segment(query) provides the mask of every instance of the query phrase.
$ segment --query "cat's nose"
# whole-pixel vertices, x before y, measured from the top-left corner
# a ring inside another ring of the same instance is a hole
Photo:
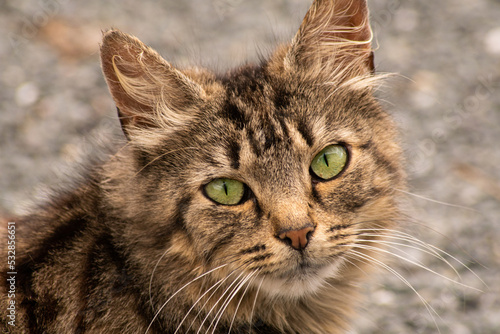
[[[297,250],[301,250],[305,249],[308,244],[310,236],[315,229],[313,226],[307,226],[297,230],[285,230],[278,234],[278,237],[282,240],[286,242],[293,248]]]

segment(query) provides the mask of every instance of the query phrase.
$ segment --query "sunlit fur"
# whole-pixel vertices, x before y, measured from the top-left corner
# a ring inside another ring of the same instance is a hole
[[[105,33],[101,50],[103,72],[117,106],[126,141],[113,157],[89,170],[87,178],[70,190],[61,193],[30,216],[17,219],[27,227],[19,237],[29,241],[18,257],[20,273],[18,327],[12,332],[36,329],[48,333],[272,333],[339,333],[347,331],[357,301],[359,285],[384,251],[401,216],[398,207],[399,192],[406,184],[394,124],[373,96],[378,77],[374,74],[367,3],[360,0],[315,0],[292,43],[280,46],[267,60],[258,65],[246,65],[222,75],[202,69],[177,69],[136,38],[114,30]],[[310,174],[310,163],[317,153],[332,143],[346,145],[350,158],[342,174],[327,182],[318,181]],[[235,179],[249,187],[246,199],[239,205],[227,206],[216,204],[203,194],[204,184],[221,177]],[[315,228],[305,249],[297,251],[278,237],[278,230],[297,229],[307,223]]]

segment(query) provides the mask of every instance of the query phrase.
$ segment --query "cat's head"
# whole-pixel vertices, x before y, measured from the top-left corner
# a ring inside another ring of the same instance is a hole
[[[113,202],[144,228],[125,227],[139,240],[147,240],[153,257],[168,250],[211,269],[220,266],[241,273],[251,273],[268,293],[289,296],[300,296],[316,291],[330,278],[370,260],[369,245],[398,219],[396,189],[403,187],[404,177],[393,123],[372,95],[377,78],[374,73],[368,12],[365,1],[341,0],[318,0],[312,5],[292,43],[282,46],[266,61],[257,66],[244,66],[221,76],[198,68],[181,70],[174,67],[137,39],[115,30],[105,34],[101,50],[103,71],[119,111],[120,120],[128,142],[122,153],[126,166],[109,172]]]

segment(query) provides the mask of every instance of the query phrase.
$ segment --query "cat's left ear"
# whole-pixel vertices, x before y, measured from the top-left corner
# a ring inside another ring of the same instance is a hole
[[[100,51],[102,68],[109,88],[117,107],[123,131],[129,140],[136,129],[140,131],[157,128],[167,129],[184,124],[190,120],[198,106],[204,101],[205,93],[202,87],[180,71],[176,69],[166,61],[155,51],[144,44],[136,38],[116,30],[111,30],[104,34]]]
[[[345,72],[341,75],[345,78],[361,75],[365,75],[374,72],[373,55],[371,44],[372,38],[372,31],[369,24],[369,13],[366,0],[315,0],[306,15],[297,33],[287,51],[284,61],[285,70],[302,71],[313,75],[323,73],[327,74]]]

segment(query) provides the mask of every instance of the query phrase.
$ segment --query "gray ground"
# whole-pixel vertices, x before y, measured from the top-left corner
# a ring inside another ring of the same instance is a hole
[[[370,0],[372,20],[380,47],[375,55],[378,70],[402,74],[382,87],[380,95],[399,122],[407,156],[412,195],[408,197],[411,220],[403,229],[457,257],[484,281],[485,285],[461,264],[448,258],[462,277],[457,277],[445,263],[423,252],[406,249],[409,254],[397,253],[423,263],[436,274],[397,259],[392,265],[434,309],[437,315],[427,309],[416,293],[393,274],[383,271],[366,290],[367,300],[356,323],[356,333],[438,333],[495,333],[500,333],[500,168],[500,151],[497,144],[500,138],[500,0],[451,0],[429,1]],[[67,164],[78,162],[80,146],[88,146],[87,138],[118,131],[114,108],[100,73],[97,50],[102,28],[116,27],[136,35],[157,49],[169,60],[185,65],[188,60],[222,69],[237,65],[245,59],[255,60],[259,49],[264,54],[278,41],[292,37],[309,5],[307,0],[252,1],[248,0],[128,0],[124,1],[74,0],[3,0],[0,4],[0,209],[19,210],[22,201],[43,183],[55,183]],[[458,280],[470,288],[449,281],[439,275]]]

